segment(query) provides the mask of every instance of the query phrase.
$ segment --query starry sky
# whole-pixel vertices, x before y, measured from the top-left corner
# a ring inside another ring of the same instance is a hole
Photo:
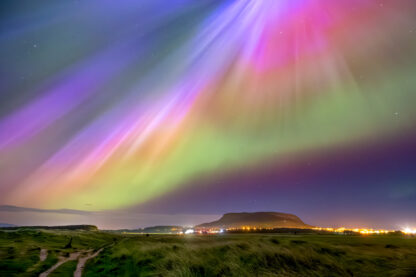
[[[41,209],[74,209],[89,212],[105,211],[143,214],[166,221],[162,215],[191,215],[193,221],[226,212],[253,211],[277,211],[294,213],[310,224],[337,225],[397,226],[416,223],[416,4],[413,0],[145,0],[136,1],[92,0],[83,1],[69,0],[20,1],[4,0],[0,10],[0,204]],[[0,212],[0,220],[13,223],[14,214]]]

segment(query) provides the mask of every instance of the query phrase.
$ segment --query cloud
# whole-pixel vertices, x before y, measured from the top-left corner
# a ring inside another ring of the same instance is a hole
[[[416,185],[412,183],[412,184],[406,183],[408,184],[403,184],[399,185],[396,187],[394,189],[390,194],[390,197],[393,199],[399,200],[410,199],[416,196]]]
[[[66,209],[40,209],[32,208],[20,207],[8,205],[0,205],[0,212],[27,212],[48,213],[54,213],[65,214],[86,215],[91,214],[91,212],[87,211],[78,210]]]
[[[124,210],[88,211],[64,209],[54,210],[19,207],[6,205],[0,205],[0,222],[4,222],[21,226],[48,226],[71,225],[89,224],[94,225],[101,229],[132,229],[160,225],[172,225],[191,226],[218,219],[221,215],[193,214],[158,214],[146,213],[130,210]]]

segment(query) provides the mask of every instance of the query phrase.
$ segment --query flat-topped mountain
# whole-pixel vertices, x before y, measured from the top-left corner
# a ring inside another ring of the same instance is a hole
[[[225,214],[218,220],[213,222],[201,224],[194,227],[199,228],[240,228],[245,227],[268,228],[311,228],[312,226],[306,224],[298,217],[294,215],[290,214],[274,212],[261,212],[247,213],[229,213]]]

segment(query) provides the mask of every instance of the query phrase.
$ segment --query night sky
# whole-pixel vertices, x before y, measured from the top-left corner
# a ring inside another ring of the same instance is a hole
[[[132,225],[124,222],[106,222],[105,226],[117,227],[170,223],[183,214],[192,219],[183,223],[198,223],[226,212],[257,211],[276,211],[294,213],[310,224],[325,226],[375,226],[395,228],[416,224],[416,3],[412,0],[225,0],[85,0],[21,1],[5,0],[0,6],[0,204],[43,209],[72,209],[93,212],[136,214],[142,218]],[[0,209],[0,222],[24,224],[13,212]],[[65,223],[56,212],[56,223]]]

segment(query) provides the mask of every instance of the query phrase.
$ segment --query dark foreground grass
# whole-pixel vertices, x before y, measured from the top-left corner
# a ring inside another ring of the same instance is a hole
[[[58,261],[58,256],[66,256],[73,252],[90,249],[97,249],[111,243],[114,235],[98,232],[76,231],[51,231],[29,230],[20,229],[16,231],[0,231],[0,276],[37,276],[48,269]],[[40,249],[47,249],[48,253],[47,260],[40,262]],[[65,247],[72,238],[71,248],[65,248]]]
[[[143,235],[121,235],[98,232],[66,232],[19,231],[15,234],[0,232],[0,276],[36,276],[32,268],[46,267],[47,261],[39,263],[39,248],[46,248],[55,255],[77,251],[81,249],[95,249],[105,247],[99,256],[87,262],[83,276],[378,276],[416,276],[416,238],[400,236],[375,236],[313,235],[233,234],[213,236],[186,236],[152,235],[148,237]],[[72,276],[77,262],[71,262],[60,266],[52,276]],[[73,237],[73,249],[63,249],[69,238]],[[45,237],[44,241],[38,237]]]

